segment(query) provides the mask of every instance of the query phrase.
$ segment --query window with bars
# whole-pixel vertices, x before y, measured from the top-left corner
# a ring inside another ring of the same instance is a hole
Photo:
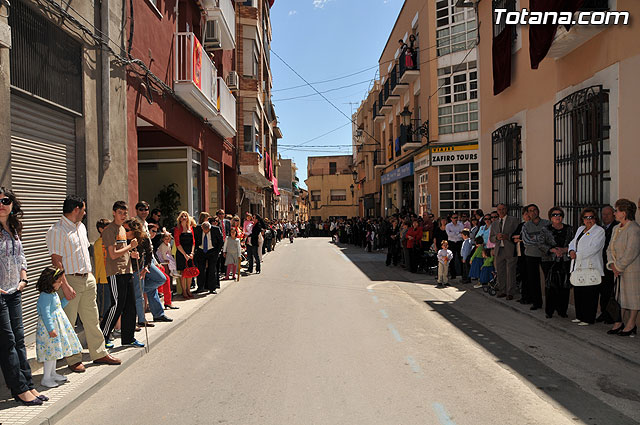
[[[469,212],[479,208],[479,163],[473,163],[469,164],[462,164],[439,166],[439,212],[440,216],[445,216],[452,213]]]
[[[437,26],[436,33],[437,55],[442,56],[462,50],[470,49],[474,46],[477,36],[477,31],[475,17],[475,12],[473,8],[461,8],[455,7],[456,0],[441,0],[436,2],[436,22]]]
[[[575,226],[579,225],[579,213],[585,207],[601,208],[610,202],[610,154],[609,91],[604,89],[600,84],[580,90],[569,95],[554,106],[554,150],[555,204],[566,210],[566,222]]]
[[[522,157],[521,134],[521,127],[515,123],[511,123],[503,126],[492,133],[492,205],[496,206],[501,203],[506,205],[510,215],[519,217],[521,208],[523,203],[522,196]]]
[[[331,201],[346,201],[347,197],[346,194],[346,190],[342,189],[333,189],[330,191],[330,195]]]
[[[502,32],[506,26],[506,19],[504,19],[499,23],[496,22],[496,18],[497,14],[495,12],[496,9],[505,9],[509,12],[516,12],[516,0],[493,0],[492,4],[493,16],[492,18],[493,22],[493,36],[494,38]],[[514,29],[513,34],[514,43],[517,37],[517,33]]]
[[[438,69],[438,101],[439,105],[438,116],[439,134],[447,134],[477,130],[478,126],[478,78],[475,60],[452,67],[445,67]]]

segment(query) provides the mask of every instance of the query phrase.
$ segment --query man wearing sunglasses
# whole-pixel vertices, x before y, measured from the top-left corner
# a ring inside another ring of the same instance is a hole
[[[82,220],[86,214],[86,202],[78,196],[68,196],[63,203],[63,215],[60,220],[51,226],[46,235],[47,247],[54,267],[65,270],[60,296],[65,298],[70,302],[63,308],[71,324],[75,324],[78,314],[81,318],[90,355],[94,363],[117,365],[122,362],[108,353],[105,348],[105,339],[99,326],[99,314],[96,299],[97,294],[96,281],[92,271],[87,232]],[[82,353],[66,358],[69,368],[74,372],[80,373],[86,371],[82,361]]]

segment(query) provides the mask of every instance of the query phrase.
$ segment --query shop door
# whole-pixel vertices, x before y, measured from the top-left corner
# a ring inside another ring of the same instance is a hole
[[[11,94],[11,155],[12,189],[22,204],[24,228],[22,238],[28,265],[29,280],[35,283],[44,267],[51,264],[46,245],[46,231],[61,217],[63,201],[68,194],[76,194],[76,166],[75,123],[74,116],[51,106],[13,94]],[[37,325],[37,316],[36,305],[38,294],[33,283],[28,287],[23,295],[23,320],[26,334],[34,333]]]

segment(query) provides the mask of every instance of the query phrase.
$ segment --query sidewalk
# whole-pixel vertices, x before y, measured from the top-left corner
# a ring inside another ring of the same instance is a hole
[[[35,343],[27,346],[27,355],[32,366],[32,371],[36,389],[51,399],[41,406],[29,407],[16,403],[5,384],[0,386],[0,425],[14,424],[37,425],[54,423],[80,404],[83,399],[95,392],[146,354],[145,348],[121,347],[119,338],[115,338],[115,347],[108,351],[123,361],[120,366],[96,365],[92,363],[87,350],[83,350],[83,362],[86,368],[85,373],[74,373],[69,370],[64,359],[57,362],[57,372],[68,377],[68,382],[51,389],[39,385],[42,374],[42,364],[35,362]],[[178,296],[173,300],[173,304],[181,308],[177,310],[167,310],[166,314],[175,321],[168,323],[154,323],[156,327],[148,328],[149,344],[150,351],[161,349],[158,345],[161,341],[187,323],[189,318],[206,304],[216,299],[217,295],[194,294],[195,298],[187,301]],[[222,280],[218,295],[232,285],[242,284],[244,279],[255,279],[254,275],[242,276],[239,282]],[[146,343],[145,328],[136,333],[136,339]],[[85,336],[80,331],[79,337],[82,342]]]
[[[533,311],[529,310],[530,306],[517,303],[518,296],[514,297],[514,300],[508,301],[504,298],[497,298],[486,293],[481,288],[473,289],[473,284],[461,284],[459,279],[451,282],[450,287],[455,288],[459,291],[464,291],[471,296],[478,302],[490,302],[519,313],[549,329],[590,345],[601,350],[606,353],[617,357],[636,366],[640,366],[640,337],[623,337],[609,335],[605,332],[612,326],[599,323],[588,326],[578,326],[570,321],[575,317],[575,310],[573,305],[569,305],[568,318],[564,319],[556,315],[549,319],[545,317],[544,309]],[[418,285],[436,285],[437,276],[433,276],[422,273],[414,274],[409,272],[400,266],[386,268],[399,276],[396,279]],[[338,244],[338,248],[345,251],[346,255],[354,261],[375,261],[380,260],[380,266],[385,267],[382,251],[375,253],[366,253],[361,249],[352,245]],[[456,303],[452,302],[450,306],[456,310]]]

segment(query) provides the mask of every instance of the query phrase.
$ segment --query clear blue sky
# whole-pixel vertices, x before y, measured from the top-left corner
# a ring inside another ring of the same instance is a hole
[[[376,75],[378,61],[404,0],[276,0],[271,11],[272,28],[273,32],[271,63],[273,78],[273,89],[272,98],[284,137],[279,142],[279,154],[284,158],[292,158],[298,167],[298,177],[305,188],[307,156],[351,154],[351,149],[333,147],[329,145],[351,145],[352,129],[349,120],[318,95],[290,100],[285,99],[313,94],[313,89],[307,86],[289,90],[285,89],[306,84],[273,53],[277,54],[321,92],[333,90],[323,94],[348,116],[357,109],[357,105],[363,100],[369,87],[369,83]],[[286,150],[285,145],[298,145],[342,126],[339,130],[293,150]],[[318,84],[313,83],[355,74],[349,77]],[[308,149],[314,151],[302,151],[297,149]]]

